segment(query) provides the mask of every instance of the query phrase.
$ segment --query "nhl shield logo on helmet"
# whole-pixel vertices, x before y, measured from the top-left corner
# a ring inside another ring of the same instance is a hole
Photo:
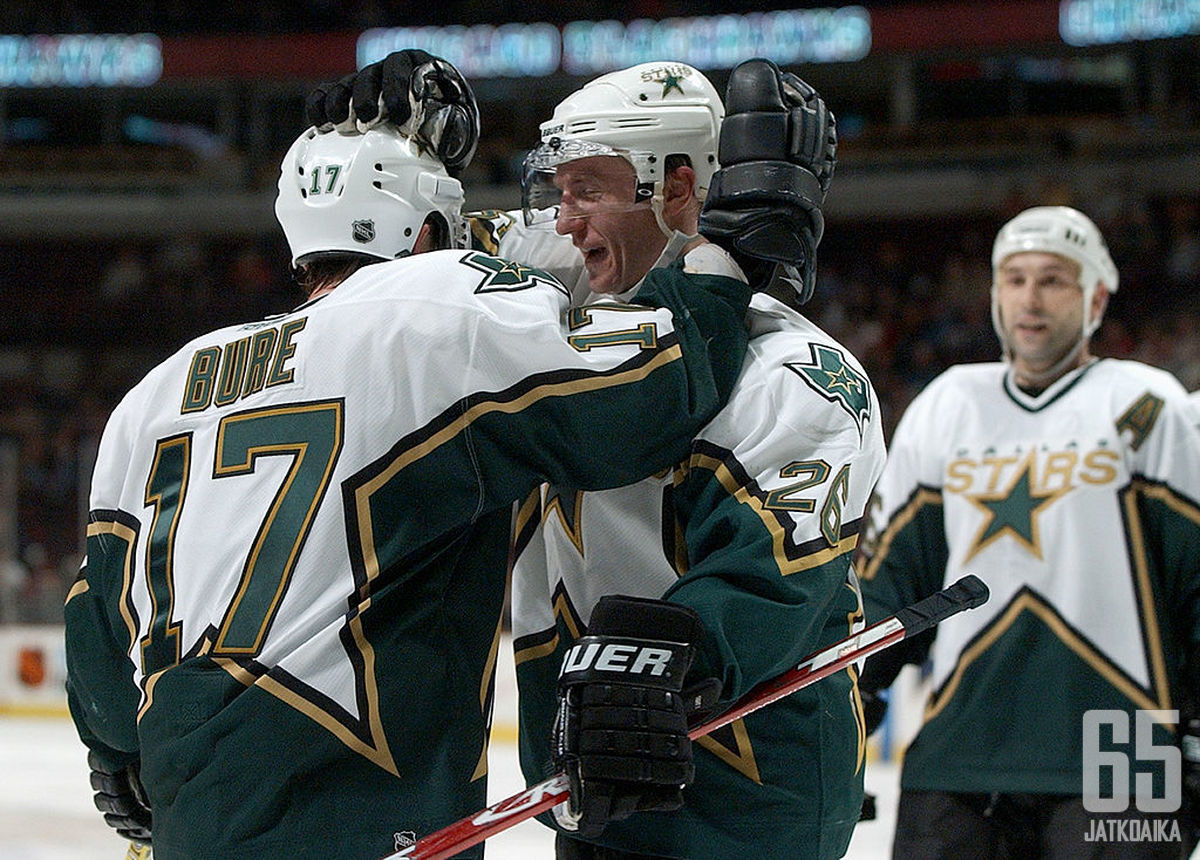
[[[356,220],[352,224],[352,236],[355,241],[362,243],[369,243],[375,239],[376,233],[374,221],[369,219]]]

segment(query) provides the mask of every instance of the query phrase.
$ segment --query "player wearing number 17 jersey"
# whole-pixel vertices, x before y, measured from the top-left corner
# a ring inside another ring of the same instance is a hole
[[[648,281],[637,302],[570,311],[566,287],[542,271],[454,245],[462,187],[395,130],[380,128],[358,137],[305,132],[285,157],[276,209],[297,263],[314,279],[311,299],[288,314],[200,336],[148,374],[117,406],[103,435],[92,482],[87,560],[66,602],[69,702],[79,733],[107,774],[138,764],[157,858],[378,856],[484,806],[492,668],[499,640],[511,505],[544,481],[600,489],[644,478],[685,456],[690,437],[717,413],[741,366],[750,289],[741,279],[663,271]],[[623,432],[641,417],[636,439]]]

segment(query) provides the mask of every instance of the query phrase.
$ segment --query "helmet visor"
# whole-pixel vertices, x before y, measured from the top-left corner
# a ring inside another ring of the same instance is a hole
[[[639,182],[639,164],[652,162],[652,154],[619,149],[589,140],[551,138],[527,155],[522,168],[522,199],[524,219],[527,226],[554,227],[559,219],[574,219],[649,209],[653,195],[653,182]]]

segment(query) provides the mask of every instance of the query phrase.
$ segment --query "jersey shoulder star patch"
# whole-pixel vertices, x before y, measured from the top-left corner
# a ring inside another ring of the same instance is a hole
[[[871,402],[868,379],[864,375],[846,362],[845,355],[841,350],[820,343],[809,343],[812,362],[785,362],[785,366],[794,372],[821,396],[839,406],[852,417],[861,435],[865,426],[871,419]]]
[[[554,276],[542,270],[502,258],[483,253],[473,251],[460,258],[461,263],[485,274],[475,289],[475,293],[503,291],[513,292],[531,288],[539,284],[551,286],[565,294],[569,294],[565,286]]]

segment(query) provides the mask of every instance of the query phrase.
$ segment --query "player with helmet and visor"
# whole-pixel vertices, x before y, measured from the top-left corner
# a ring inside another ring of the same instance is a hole
[[[1101,233],[1088,217],[1071,207],[1041,205],[1022,212],[1001,228],[992,247],[992,316],[1004,361],[951,367],[912,401],[897,426],[872,508],[872,525],[858,563],[868,621],[878,619],[969,571],[983,579],[993,595],[985,609],[868,659],[861,682],[872,731],[886,712],[881,694],[905,664],[931,661],[932,690],[918,734],[904,755],[894,858],[1178,858],[1188,816],[1200,811],[1200,719],[1195,718],[1200,648],[1200,433],[1188,412],[1186,391],[1171,374],[1138,362],[1094,357],[1089,343],[1120,280]],[[1111,768],[1114,745],[1128,753],[1136,766]],[[1165,838],[1120,840],[1107,833],[1159,833]],[[1087,727],[1100,723],[1113,735],[1101,745]]]
[[[746,347],[745,313],[751,292],[742,280],[720,276],[646,277],[636,299],[587,316],[568,315],[568,289],[546,272],[463,247],[462,186],[439,161],[391,126],[352,136],[304,131],[281,163],[276,210],[307,298],[290,312],[200,335],[148,373],[113,410],[103,434],[92,479],[86,560],[65,605],[68,704],[89,754],[97,803],[118,833],[153,847],[156,858],[381,856],[485,804],[491,680],[504,603],[511,507],[546,482],[598,490],[634,482],[677,463],[728,395]],[[626,433],[633,415],[649,418],[635,436]]]
[[[573,285],[577,313],[593,313],[641,291],[654,272],[682,278],[704,273],[746,277],[756,288],[749,315],[752,346],[729,406],[694,438],[689,454],[667,471],[626,487],[596,493],[569,482],[544,484],[518,507],[514,539],[513,626],[519,689],[521,764],[530,784],[564,768],[571,778],[571,801],[541,819],[556,829],[559,860],[718,857],[831,858],[843,855],[861,810],[864,749],[854,671],[840,673],[692,745],[686,737],[687,724],[861,625],[862,614],[850,561],[870,489],[882,468],[884,452],[878,401],[857,359],[795,309],[813,290],[824,195],[834,167],[834,118],[808,84],[760,59],[732,71],[725,106],[705,75],[681,62],[649,62],[598,77],[564,99],[540,129],[540,144],[524,159],[523,211],[487,213],[472,222],[473,239],[516,259],[554,269]],[[323,128],[413,122],[408,112],[428,91],[420,69],[438,59],[403,50],[313,94],[309,118]],[[631,641],[688,643],[667,684],[655,685],[588,671],[569,658],[572,648]],[[625,437],[638,435],[644,422],[633,418]]]
[[[595,293],[621,293],[633,287],[639,278],[662,261],[670,262],[701,243],[693,223],[715,167],[713,147],[720,119],[710,108],[716,94],[702,91],[702,98],[675,102],[655,140],[646,130],[622,133],[593,122],[586,133],[617,139],[630,138],[642,144],[657,143],[662,151],[616,147],[588,137],[564,137],[563,124],[552,121],[543,125],[543,142],[524,159],[522,175],[524,225],[552,229],[572,238],[583,255],[589,289]],[[677,211],[668,211],[664,220],[664,206],[672,203],[677,210],[682,183],[691,184],[695,211],[689,214],[686,233],[676,227],[683,216]],[[581,101],[593,93],[585,88],[575,98]],[[593,90],[610,89],[603,83],[592,86]]]

